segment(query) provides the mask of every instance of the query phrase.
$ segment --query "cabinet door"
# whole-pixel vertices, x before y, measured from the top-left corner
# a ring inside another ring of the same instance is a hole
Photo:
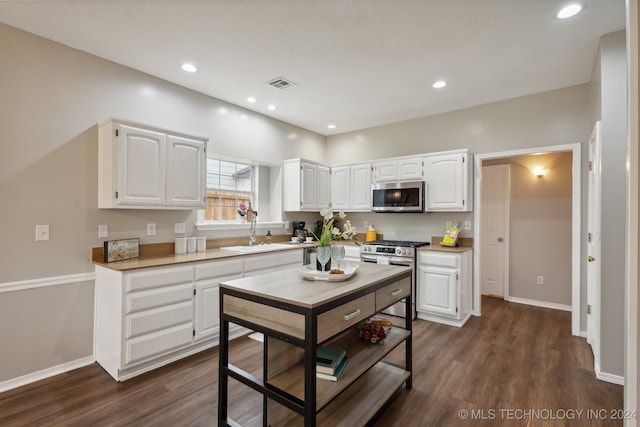
[[[362,165],[357,165],[351,166],[351,210],[362,210],[369,211],[371,208],[371,196],[372,192],[371,185],[371,164],[364,164]]]
[[[347,166],[343,166],[341,167],[333,167],[331,170],[331,175],[332,189],[331,193],[332,197],[332,208],[335,210],[347,210],[351,208],[350,194],[351,186],[351,167]]]
[[[426,211],[441,210],[465,210],[466,184],[467,179],[466,174],[465,162],[466,154],[452,154],[446,155],[433,156],[425,158],[426,186],[427,204]]]
[[[117,205],[164,205],[166,200],[165,169],[166,138],[164,134],[121,124],[117,126],[118,138],[118,187]]]
[[[178,206],[196,208],[204,208],[206,166],[205,141],[167,135],[167,204],[171,206]]]
[[[196,282],[195,313],[195,342],[207,338],[218,338],[220,325],[219,318],[219,284],[221,281],[237,279],[242,277],[242,273],[233,275],[199,281]]]
[[[411,159],[403,159],[398,161],[398,180],[421,180],[423,177],[423,162],[422,158],[413,158]]]
[[[397,161],[393,160],[395,161],[378,162],[374,164],[375,174],[375,181],[392,181],[397,179]]]
[[[319,166],[319,164],[316,168],[317,172],[316,178],[317,182],[316,193],[316,208],[321,209],[330,207],[331,199],[331,191],[330,172],[330,168],[325,166]]]
[[[417,302],[417,310],[421,312],[430,313],[458,318],[459,316],[457,305],[457,278],[458,274],[457,270],[421,265],[418,271]]]
[[[300,193],[301,209],[314,209],[318,206],[316,202],[317,198],[316,192],[317,190],[316,174],[317,176],[317,166],[309,163],[301,163],[301,177],[300,175],[301,184]]]

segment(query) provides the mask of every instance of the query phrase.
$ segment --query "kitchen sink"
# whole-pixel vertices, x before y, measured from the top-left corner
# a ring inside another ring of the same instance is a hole
[[[290,244],[272,243],[270,244],[256,244],[252,246],[247,245],[243,246],[235,246],[221,247],[220,249],[238,252],[249,253],[264,252],[272,250],[283,249],[287,249],[292,247],[293,245]]]

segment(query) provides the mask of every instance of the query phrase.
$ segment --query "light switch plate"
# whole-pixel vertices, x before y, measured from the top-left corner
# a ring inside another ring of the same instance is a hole
[[[148,236],[152,236],[156,235],[156,224],[154,223],[148,223],[147,226],[147,234]]]
[[[101,238],[108,238],[108,225],[104,224],[98,226],[98,237]]]
[[[36,235],[35,240],[38,241],[46,241],[50,240],[50,231],[48,223],[47,225],[36,225]]]
[[[471,221],[469,220],[465,220],[464,223],[464,229],[467,230],[471,230]]]
[[[186,226],[184,222],[180,223],[175,223],[174,226],[174,233],[177,234],[184,234],[186,230]]]

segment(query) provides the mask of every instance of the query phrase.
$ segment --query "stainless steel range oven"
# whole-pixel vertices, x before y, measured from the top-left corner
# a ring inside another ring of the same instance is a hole
[[[413,270],[412,275],[412,306],[410,309],[412,319],[416,317],[415,305],[416,289],[416,248],[429,245],[429,242],[415,241],[379,240],[364,242],[360,255],[362,262],[382,263],[386,264],[410,266]],[[389,314],[402,317],[406,317],[407,309],[404,299],[384,310],[383,313]]]

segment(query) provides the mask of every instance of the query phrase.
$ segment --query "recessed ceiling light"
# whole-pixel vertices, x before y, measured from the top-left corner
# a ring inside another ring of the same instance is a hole
[[[277,109],[277,107],[273,104],[271,104],[267,106],[268,111],[269,110],[273,110],[272,111]]]
[[[181,67],[184,71],[192,73],[196,72],[198,70],[196,66],[190,63],[183,63]]]
[[[578,4],[571,4],[567,6],[560,10],[556,16],[560,19],[566,19],[571,17],[577,14],[582,10],[582,6]]]
[[[335,129],[337,127],[336,124],[329,124],[327,127],[330,129]]]
[[[247,98],[247,102],[252,103],[258,102],[257,101],[257,99],[255,97],[251,96]]]
[[[443,80],[440,80],[433,83],[432,87],[438,89],[443,88],[447,86],[447,82]]]

